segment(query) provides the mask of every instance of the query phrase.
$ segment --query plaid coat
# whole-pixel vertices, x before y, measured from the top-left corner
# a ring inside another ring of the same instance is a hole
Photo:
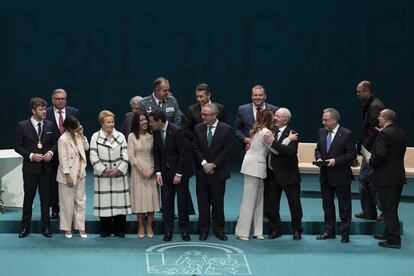
[[[112,142],[107,140],[103,131],[101,130],[93,134],[90,145],[90,160],[94,170],[94,215],[102,217],[109,217],[119,215],[124,215],[131,214],[131,209],[129,187],[127,174],[128,168],[128,163],[127,144],[124,135],[114,129]],[[122,173],[116,176],[111,177],[103,172],[108,167],[115,167]]]

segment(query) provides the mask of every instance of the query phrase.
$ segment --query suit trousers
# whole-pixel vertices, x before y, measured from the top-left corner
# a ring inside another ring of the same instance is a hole
[[[289,185],[279,185],[272,171],[271,180],[269,187],[269,205],[270,209],[269,224],[269,232],[282,233],[282,224],[280,216],[280,204],[282,192],[284,191],[286,195],[288,202],[290,212],[291,216],[291,223],[292,231],[295,232],[297,231],[302,232],[302,220],[303,214],[300,197],[300,183]]]
[[[173,184],[173,180],[174,176],[170,170],[167,170],[163,178],[163,185],[161,188],[161,197],[163,209],[163,217],[164,233],[173,232],[174,228],[174,201],[176,193],[177,195],[177,201],[178,213],[179,225],[181,232],[188,231],[189,218],[188,211],[189,213],[188,186],[188,180],[182,178],[182,181],[178,184]]]
[[[115,234],[119,234],[126,233],[126,215],[116,215],[118,216],[104,217],[100,217],[99,216],[101,225],[100,232],[106,234],[110,234],[114,233]]]
[[[360,175],[359,177],[360,185],[359,189],[360,193],[361,207],[364,214],[369,218],[376,219],[377,215],[377,207],[381,210],[376,188],[374,187],[373,178],[373,168],[369,164],[364,158],[361,165]]]
[[[342,235],[349,235],[349,231],[351,223],[352,214],[351,193],[351,187],[350,183],[343,185],[337,185],[335,186],[331,185],[327,182],[323,182],[321,185],[322,202],[324,213],[325,232],[331,235],[335,235],[335,231],[336,217],[334,201],[336,194],[338,201],[338,205],[339,213],[341,221],[339,230]]]
[[[264,183],[263,179],[244,174],[244,183],[243,196],[241,205],[239,218],[235,230],[235,235],[245,237],[249,237],[252,224],[253,224],[253,236],[263,236],[263,204],[264,200],[263,196],[264,192]]]
[[[403,186],[390,186],[386,187],[378,187],[379,198],[381,205],[383,209],[385,228],[385,236],[388,242],[394,244],[401,244],[400,231],[400,224],[398,214],[398,208],[401,197],[402,190]]]
[[[85,176],[77,179],[74,187],[68,187],[67,184],[61,183],[59,181],[59,191],[60,213],[60,229],[66,231],[71,231],[72,227],[72,221],[74,229],[81,230],[85,230],[85,213],[86,205],[85,182]]]
[[[224,225],[225,221],[224,210],[224,196],[225,192],[226,180],[217,180],[214,175],[210,175],[203,173],[201,177],[197,177],[196,182],[196,191],[198,204],[199,214],[199,231],[202,233],[208,233],[211,221],[210,212],[211,207],[211,212],[214,219],[213,224],[213,231],[216,233],[220,233],[224,232]]]
[[[38,194],[39,192],[41,207],[41,217],[42,227],[49,227],[50,222],[49,209],[50,186],[51,178],[51,174],[46,172],[42,167],[41,172],[37,174],[27,173],[23,173],[24,189],[23,211],[21,225],[22,223],[22,227],[29,228],[31,224],[33,201],[36,194],[37,188],[39,189]]]
[[[50,207],[52,208],[52,212],[58,212],[59,214],[59,193],[58,189],[59,185],[57,181],[56,180],[57,172],[59,164],[58,162],[54,163],[53,164],[52,173],[50,187]]]

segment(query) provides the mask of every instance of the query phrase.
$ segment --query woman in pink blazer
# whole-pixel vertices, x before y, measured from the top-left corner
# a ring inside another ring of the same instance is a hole
[[[59,184],[60,220],[60,229],[64,231],[66,238],[72,238],[72,221],[74,229],[79,230],[80,238],[87,238],[85,227],[85,211],[86,205],[85,182],[86,173],[85,170],[87,164],[85,151],[89,149],[89,144],[87,139],[83,133],[83,128],[75,116],[70,116],[65,119],[63,125],[66,130],[60,137],[58,141],[58,145],[59,165],[56,179]]]

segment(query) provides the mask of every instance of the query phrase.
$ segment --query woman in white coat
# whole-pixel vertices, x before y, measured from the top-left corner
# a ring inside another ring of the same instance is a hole
[[[60,218],[60,229],[64,231],[66,238],[72,238],[72,221],[74,229],[79,230],[81,238],[87,238],[85,227],[85,212],[86,204],[85,181],[86,174],[85,169],[87,164],[85,151],[89,149],[89,144],[87,139],[83,133],[83,128],[76,117],[72,116],[68,116],[63,123],[63,126],[66,130],[60,137],[58,141],[59,165],[56,179],[59,186]]]
[[[99,113],[98,119],[101,124],[101,130],[94,133],[91,139],[90,154],[90,160],[94,170],[94,215],[99,216],[101,224],[101,229],[100,233],[101,237],[108,237],[113,233],[120,238],[124,238],[126,230],[126,215],[131,214],[131,209],[128,179],[127,175],[128,169],[128,162],[127,143],[123,134],[115,130],[114,123],[115,116],[111,111],[104,110]]]
[[[240,209],[240,213],[234,234],[241,240],[248,240],[249,238],[252,223],[253,221],[253,236],[257,239],[264,239],[263,234],[263,204],[264,180],[266,177],[266,159],[270,149],[271,151],[270,145],[265,144],[264,139],[264,135],[274,135],[276,128],[273,118],[274,114],[270,109],[266,109],[259,112],[259,117],[255,123],[250,133],[252,139],[250,148],[246,153],[243,160],[241,171],[244,175],[244,184],[243,197]],[[288,136],[282,143],[287,145],[290,141]]]

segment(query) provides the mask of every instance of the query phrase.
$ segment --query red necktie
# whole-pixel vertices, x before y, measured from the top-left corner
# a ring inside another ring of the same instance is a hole
[[[259,115],[262,108],[261,107],[257,107],[256,110],[256,122],[259,118]]]
[[[62,110],[58,111],[59,115],[59,127],[58,125],[60,133],[60,134],[64,134],[63,133],[65,130],[63,126],[63,120],[62,111],[60,111]]]

